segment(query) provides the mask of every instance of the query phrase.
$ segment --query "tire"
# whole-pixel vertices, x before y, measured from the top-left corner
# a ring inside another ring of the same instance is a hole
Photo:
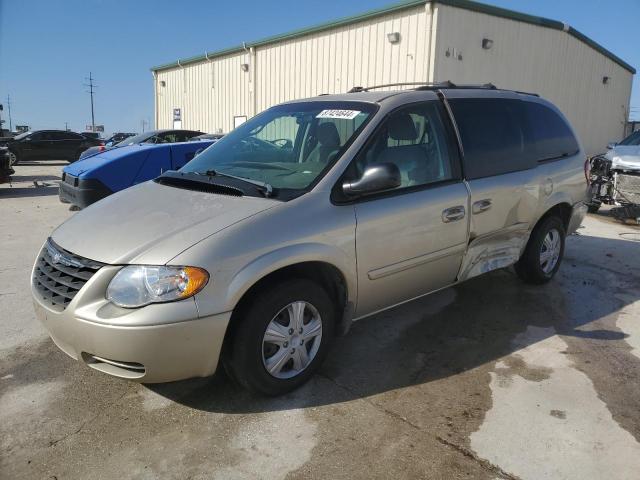
[[[534,228],[527,245],[524,253],[515,266],[516,271],[519,276],[524,282],[534,284],[543,284],[551,280],[559,268],[564,254],[566,232],[562,220],[556,216],[551,216],[544,219]],[[545,252],[550,250],[556,253],[551,253],[548,261],[544,263],[542,256]],[[558,242],[557,248],[552,248],[556,245],[554,239]],[[547,262],[553,262],[551,265]]]
[[[587,209],[588,213],[597,213],[601,206],[601,204],[594,204],[592,203],[587,205]]]
[[[281,395],[297,388],[306,382],[323,362],[332,341],[335,322],[335,307],[326,291],[315,282],[303,279],[285,281],[260,291],[251,299],[243,311],[231,338],[231,350],[223,357],[224,366],[230,377],[252,392],[270,396]],[[303,320],[302,335],[298,329],[293,331],[295,312],[303,311]],[[273,343],[264,340],[268,326],[273,335],[278,334],[278,341]],[[313,332],[304,332],[305,325],[312,325],[317,336],[309,337]],[[305,363],[301,348],[306,352],[309,363]],[[313,327],[319,323],[321,327],[320,334]],[[273,370],[273,374],[267,370],[267,365]],[[297,311],[291,304],[301,307]]]
[[[11,167],[19,164],[19,158],[18,154],[10,150],[9,152],[10,160],[10,165]]]

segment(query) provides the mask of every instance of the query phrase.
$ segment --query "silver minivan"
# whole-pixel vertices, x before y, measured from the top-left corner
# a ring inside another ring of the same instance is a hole
[[[274,395],[294,389],[309,378],[327,355],[333,336],[346,333],[352,322],[481,274],[513,265],[524,282],[547,283],[560,267],[566,236],[577,228],[586,212],[585,156],[570,126],[556,107],[535,95],[484,87],[456,86],[449,83],[396,91],[358,88],[347,94],[323,96],[281,104],[259,114],[205,150],[184,167],[111,196],[78,213],[56,229],[46,241],[33,267],[32,288],[36,312],[57,345],[67,354],[90,367],[115,376],[142,382],[161,382],[212,375],[221,364],[236,381],[255,392]]]

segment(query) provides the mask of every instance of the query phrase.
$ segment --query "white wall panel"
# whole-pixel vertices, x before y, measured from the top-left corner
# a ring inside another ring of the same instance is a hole
[[[162,70],[157,73],[157,128],[173,128],[173,108],[182,108],[182,128],[200,130],[213,133],[220,131],[226,132],[233,129],[233,116],[251,116],[251,103],[249,87],[251,77],[249,72],[242,71],[241,64],[249,62],[250,54],[240,53],[167,70]],[[161,81],[167,82],[165,88],[160,85]]]
[[[494,83],[497,87],[537,93],[556,104],[570,120],[588,154],[602,152],[609,141],[621,138],[628,114],[632,75],[629,71],[566,32],[453,7],[438,5],[438,26],[435,57],[435,80],[450,80],[456,83]],[[494,42],[490,51],[481,48],[482,38],[491,38]],[[454,50],[462,55],[462,61],[453,56]],[[608,85],[603,84],[603,76],[611,77]],[[447,49],[452,55],[447,58]]]
[[[157,71],[157,128],[172,128],[172,108],[182,108],[182,127],[215,132],[220,128],[227,133],[233,126],[233,115],[251,116],[273,105],[289,100],[314,96],[323,93],[345,92],[354,86],[406,81],[429,81],[429,55],[431,51],[430,11],[427,5],[414,8],[255,48],[255,56],[246,52]],[[387,33],[400,32],[402,42],[394,45],[388,42]],[[249,72],[241,72],[240,63],[250,63]],[[160,81],[166,81],[166,87],[159,86]]]
[[[632,74],[604,55],[565,32],[523,22],[444,5],[427,3],[327,29],[263,44],[257,44],[251,52],[243,51],[157,71],[156,80],[157,128],[172,128],[172,108],[182,108],[182,127],[212,132],[232,130],[234,116],[252,116],[269,107],[284,101],[327,93],[347,92],[352,87],[400,82],[450,80],[456,83],[493,83],[502,88],[534,92],[554,102],[570,119],[588,153],[600,152],[609,141],[621,139],[628,111]],[[386,37],[390,32],[400,32],[401,42],[392,45]],[[494,40],[493,48],[484,51],[480,45],[484,37]],[[249,64],[249,72],[241,71],[241,63]],[[607,86],[601,82],[604,76],[611,77]]]

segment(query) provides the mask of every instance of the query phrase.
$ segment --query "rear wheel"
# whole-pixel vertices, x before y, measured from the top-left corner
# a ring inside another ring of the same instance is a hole
[[[524,253],[515,266],[517,272],[521,279],[528,283],[537,284],[545,283],[552,279],[559,268],[564,252],[566,234],[564,225],[561,219],[555,216],[551,216],[544,219],[534,228]]]
[[[333,335],[335,311],[330,298],[322,287],[312,281],[301,279],[286,281],[257,293],[245,310],[233,335],[231,351],[224,360],[226,369],[237,382],[251,391],[267,395],[279,395],[297,388],[309,379],[325,358]]]

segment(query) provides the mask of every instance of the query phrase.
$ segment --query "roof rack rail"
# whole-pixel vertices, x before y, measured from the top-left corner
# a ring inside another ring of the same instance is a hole
[[[448,80],[440,82],[403,82],[384,84],[368,87],[356,86],[349,90],[348,93],[354,93],[365,92],[376,89],[401,86],[413,86],[415,90],[434,90],[442,88],[448,88],[453,89],[457,88],[464,89],[498,89],[495,85],[489,83],[473,85],[458,85]]]
[[[514,93],[539,97],[540,95],[536,93],[534,93],[522,91],[513,90],[513,94]]]
[[[454,85],[448,81],[446,82],[401,82],[385,84],[370,86],[371,87],[356,86],[349,90],[348,93],[352,93],[365,92],[376,89],[391,87],[405,86],[422,87],[441,87],[446,88],[445,85]]]

